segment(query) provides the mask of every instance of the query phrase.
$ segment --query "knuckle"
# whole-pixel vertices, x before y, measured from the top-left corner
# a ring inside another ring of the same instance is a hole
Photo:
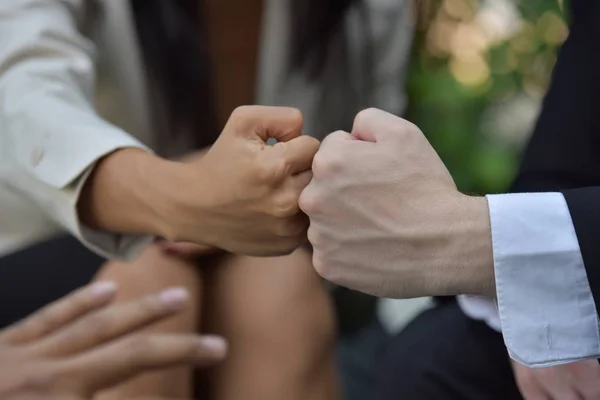
[[[66,307],[63,308],[61,314],[65,315],[69,314],[73,314],[84,311],[90,308],[94,301],[94,299],[85,289],[67,298]]]
[[[327,165],[326,155],[325,154],[323,150],[322,150],[316,154],[313,159],[312,166],[312,171],[314,176],[318,176],[322,174],[324,169],[326,169]]]
[[[42,311],[36,315],[31,319],[24,321],[22,326],[22,330],[26,332],[27,330],[44,333],[51,330],[51,323],[46,311]]]
[[[395,139],[395,143],[409,149],[413,148],[422,144],[424,140],[426,141],[425,137],[422,132],[417,126],[410,122],[402,119],[402,123],[398,124],[395,128],[394,135],[390,138]]]
[[[335,152],[329,152],[322,150],[315,155],[312,166],[313,175],[318,178],[321,177],[328,177],[337,173],[342,169],[342,163],[343,159]]]
[[[302,241],[306,241],[306,237],[308,228],[310,224],[309,219],[305,216],[299,216],[299,217],[290,222],[290,232],[292,237],[297,238]]]
[[[286,112],[290,113],[288,117],[290,122],[295,127],[300,127],[300,129],[303,125],[303,116],[302,112],[298,109],[296,108],[288,107]]]
[[[109,338],[113,329],[114,324],[112,319],[102,314],[96,314],[82,321],[81,329],[77,330],[73,333],[74,336],[84,335],[88,335],[92,338],[94,343],[99,343],[103,342]],[[75,340],[76,338],[72,338]]]
[[[245,119],[251,115],[252,113],[252,106],[242,105],[244,106],[239,106],[234,109],[231,114],[231,119]]]
[[[306,189],[302,191],[298,200],[298,205],[301,210],[308,215],[315,214],[318,210],[318,196],[313,188],[310,184]]]
[[[396,131],[397,131],[397,137],[404,139],[410,139],[414,137],[418,137],[421,136],[421,132],[419,128],[415,125],[408,121],[402,119],[402,123],[398,124]]]
[[[23,391],[40,392],[52,392],[65,385],[66,381],[68,381],[68,374],[66,369],[57,368],[53,365],[48,365],[46,364],[32,370],[25,376],[19,389]]]
[[[306,144],[306,146],[305,147],[314,149],[315,153],[317,152],[322,142],[318,139],[312,136],[306,135],[302,135],[304,136],[301,136]]]
[[[131,363],[134,363],[139,360],[147,357],[152,354],[156,350],[151,337],[147,334],[139,334],[127,339],[126,346],[125,345],[126,356]]]
[[[198,354],[199,350],[204,348],[200,346],[200,342],[195,334],[186,333],[188,334],[181,334],[179,339],[180,343],[181,350],[176,352],[179,353],[185,358],[189,357],[193,357],[194,354]]]
[[[29,330],[37,332],[40,334],[42,334],[53,331],[57,324],[57,317],[54,310],[44,310],[37,314],[31,319],[25,322],[24,326],[24,330]]]
[[[276,158],[278,159],[273,159],[266,162],[261,163],[257,166],[256,175],[259,181],[265,183],[270,184],[279,183],[286,175],[287,167],[285,159],[281,158]]]
[[[277,197],[273,202],[271,213],[275,218],[286,218],[291,217],[295,215],[300,211],[298,203],[298,199],[294,195],[287,194]]]
[[[319,276],[320,276],[325,279],[327,279],[328,275],[328,270],[327,272],[326,264],[323,258],[319,252],[315,251],[313,254],[313,267]]]
[[[280,237],[287,238],[294,238],[299,239],[303,237],[306,230],[306,222],[303,220],[286,219],[284,220],[279,220],[275,227],[275,234]]]
[[[165,312],[165,309],[155,296],[150,295],[138,301],[137,307],[140,315],[147,317],[145,318],[150,318],[161,315]]]
[[[373,107],[369,107],[371,108],[363,109],[362,111],[358,112],[355,118],[354,123],[355,126],[361,126],[364,124],[368,123],[374,118],[380,115],[381,111]]]
[[[317,230],[313,224],[311,224],[308,228],[307,232],[307,236],[308,240],[315,248],[315,255],[320,242],[320,235],[319,235]]]
[[[324,138],[322,143],[321,144],[321,150],[326,148],[330,146],[332,143],[339,142],[335,144],[336,148],[342,140],[342,139],[346,139],[349,135],[349,133],[342,130],[338,130],[329,134]]]

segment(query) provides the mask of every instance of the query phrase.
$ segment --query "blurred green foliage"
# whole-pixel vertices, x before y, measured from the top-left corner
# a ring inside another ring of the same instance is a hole
[[[408,77],[409,108],[406,117],[421,127],[452,173],[460,190],[471,193],[492,193],[506,191],[518,169],[521,148],[527,139],[514,140],[514,125],[501,122],[514,118],[520,118],[518,100],[525,98],[528,104],[539,104],[547,87],[558,48],[567,34],[564,11],[557,0],[490,0],[507,4],[512,11],[507,18],[506,7],[487,8],[482,0],[421,0],[418,4],[419,25],[413,50],[412,62]],[[486,121],[494,108],[505,109],[504,118]],[[525,132],[532,131],[531,121],[526,124]],[[517,105],[510,109],[511,102]]]

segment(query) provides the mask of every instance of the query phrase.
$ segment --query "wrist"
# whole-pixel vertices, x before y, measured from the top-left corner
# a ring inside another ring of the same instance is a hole
[[[164,184],[156,188],[159,193],[157,197],[156,212],[160,236],[171,242],[191,242],[197,245],[205,245],[214,246],[210,236],[211,228],[214,217],[215,199],[211,195],[214,191],[212,185],[214,180],[210,178],[210,169],[206,169],[200,161],[206,151],[202,151],[171,163],[168,174],[164,175]],[[199,225],[205,229],[199,230]]]
[[[495,297],[495,285],[493,261],[493,251],[488,203],[486,198],[481,196],[469,196],[460,194],[455,204],[455,212],[450,226],[449,253],[450,267],[446,269],[445,276],[452,294],[474,294]]]
[[[141,234],[162,235],[164,231],[168,231],[164,210],[168,209],[172,192],[168,186],[172,185],[176,180],[177,174],[176,163],[168,161],[137,148],[124,148],[116,151],[99,160],[85,184],[78,202],[78,212],[83,223],[92,228],[126,234]]]

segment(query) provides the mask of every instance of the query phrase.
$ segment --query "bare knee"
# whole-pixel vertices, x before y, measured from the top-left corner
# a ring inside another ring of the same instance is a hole
[[[210,302],[207,312],[215,311],[210,320],[217,330],[229,338],[231,346],[230,357],[236,357],[236,353],[251,354],[261,360],[262,365],[271,365],[278,371],[284,371],[280,366],[285,365],[288,371],[295,368],[298,372],[314,370],[315,367],[333,357],[333,350],[336,333],[335,319],[331,299],[324,284],[312,268],[309,254],[296,252],[289,256],[269,259],[244,257],[237,257],[219,271],[216,285],[213,278],[209,287],[216,287],[219,292],[209,296]]]
[[[148,246],[136,259],[129,263],[117,262],[108,262],[103,266],[95,280],[114,280],[119,286],[117,301],[122,302],[138,298],[174,286],[186,288],[190,296],[190,300],[186,309],[181,313],[166,320],[145,327],[144,331],[159,333],[187,333],[196,331],[199,325],[202,284],[201,276],[193,264],[186,260],[164,254],[155,246]],[[97,396],[97,400],[106,400],[154,396],[161,397],[189,398],[192,393],[193,368],[189,367],[179,367],[152,372],[135,378],[104,392]]]
[[[131,262],[125,262],[109,261],[102,266],[95,280],[115,280],[119,285],[119,299],[139,297],[141,295],[152,293],[168,287],[177,286],[184,286],[192,295],[196,295],[201,290],[202,278],[194,264],[188,260],[164,254],[157,246],[151,245],[146,248]]]

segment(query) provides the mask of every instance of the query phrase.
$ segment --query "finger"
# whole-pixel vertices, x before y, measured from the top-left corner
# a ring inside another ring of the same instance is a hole
[[[288,173],[293,174],[297,174],[311,169],[313,159],[319,148],[320,142],[315,138],[308,136],[301,136],[299,137],[287,142],[280,142],[265,150],[272,154],[274,153],[283,157],[284,157]]]
[[[181,365],[192,364],[200,366],[206,366],[214,364],[222,360],[227,352],[227,345],[223,338],[213,336],[181,335],[137,335],[126,339],[121,339],[68,361],[64,366],[68,372],[72,371],[73,379],[77,379],[85,389],[85,394],[90,395],[102,389],[116,385],[144,372]]]
[[[347,132],[342,130],[337,131],[333,132],[326,136],[321,143],[321,147],[328,146],[337,146],[340,141],[350,141],[357,140],[357,138],[351,134]]]
[[[396,138],[400,130],[406,129],[407,126],[413,126],[407,121],[394,115],[375,108],[372,108],[361,111],[355,118],[352,131],[352,135],[361,140],[371,142],[380,142],[392,138]]]
[[[71,354],[97,346],[110,340],[114,339],[175,314],[184,309],[189,298],[187,291],[182,288],[169,288],[158,294],[154,294],[143,298],[104,309],[90,316],[81,319],[72,326],[57,332],[32,346],[29,350],[35,354],[42,354],[48,356],[54,356]]]
[[[290,186],[291,185],[298,194],[298,198],[301,192],[306,188],[311,181],[313,177],[313,172],[309,170],[292,176],[288,181]]]
[[[585,385],[581,386],[581,385],[576,386],[575,389],[580,399],[585,400],[593,400],[600,399],[600,383],[597,381],[593,382],[589,382]]]
[[[593,400],[600,399],[600,391],[598,391],[598,384],[594,381],[580,381],[576,379],[571,379],[570,382],[569,392],[571,393],[570,397],[566,397],[567,400],[571,399],[578,400]],[[558,399],[560,397],[554,396]]]
[[[600,363],[594,359],[592,360],[585,360],[567,365],[570,367],[570,383],[575,389],[581,399],[589,400],[594,399],[600,399]]]
[[[597,378],[596,380],[582,383],[575,386],[575,389],[580,399],[587,400],[591,400],[600,399],[600,380]]]
[[[0,336],[0,342],[16,344],[23,344],[40,338],[61,328],[82,316],[108,304],[114,299],[117,289],[116,283],[112,282],[99,282],[80,289],[49,305],[18,323],[6,329]]]
[[[577,400],[577,397],[575,393],[570,387],[562,385],[557,385],[542,378],[541,380],[538,378],[533,377],[531,382],[526,385],[524,384],[521,385],[521,392],[526,400]]]
[[[549,368],[540,369],[536,371],[538,383],[549,399],[556,400],[579,400],[580,398],[572,382],[570,381],[568,372],[558,367],[547,367]]]
[[[551,398],[540,383],[537,378],[534,370],[521,365],[513,361],[511,361],[515,376],[516,381],[520,392],[525,400],[551,400]]]
[[[256,137],[265,142],[270,138],[274,138],[281,142],[287,142],[301,135],[303,124],[303,117],[301,113],[298,109],[286,107],[248,106],[237,107],[231,115],[223,132],[231,132],[234,134],[245,137]]]
[[[519,384],[519,388],[522,395],[525,400],[552,400],[552,398],[544,391],[542,387],[536,384],[532,383],[526,384]]]
[[[302,215],[304,217],[303,211],[300,205],[300,199],[305,188],[311,183],[313,175],[311,171],[305,171],[305,172],[295,175],[291,177],[286,180],[285,185],[284,191],[288,193],[287,196],[290,196],[296,199],[295,207],[288,209],[289,213],[288,217],[294,216],[298,214]],[[306,222],[307,227],[309,222]]]
[[[547,388],[546,390],[548,398],[552,400],[582,400],[583,398],[579,395],[574,387],[569,387],[567,388],[563,388],[557,391],[553,391],[552,389]]]

